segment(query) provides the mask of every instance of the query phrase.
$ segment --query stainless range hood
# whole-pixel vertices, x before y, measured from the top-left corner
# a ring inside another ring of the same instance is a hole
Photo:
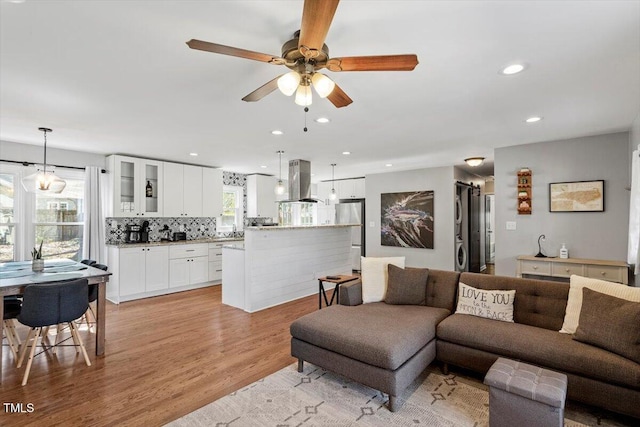
[[[316,203],[319,201],[311,198],[311,166],[309,161],[297,159],[289,161],[289,174],[288,178],[289,190],[289,199],[282,202],[307,202]]]

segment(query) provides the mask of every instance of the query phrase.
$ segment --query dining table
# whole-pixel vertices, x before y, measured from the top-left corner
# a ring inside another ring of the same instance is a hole
[[[67,259],[52,259],[44,261],[44,269],[40,271],[32,271],[32,261],[16,261],[0,263],[0,294],[3,298],[8,295],[22,295],[26,287],[33,284],[44,284],[77,279],[88,279],[88,285],[98,285],[98,294],[96,311],[95,356],[103,356],[105,351],[106,315],[106,286],[111,273],[79,262]],[[0,383],[2,380],[2,348],[0,344]],[[4,314],[4,304],[0,304],[0,319]],[[2,328],[2,338],[4,338],[4,328]]]

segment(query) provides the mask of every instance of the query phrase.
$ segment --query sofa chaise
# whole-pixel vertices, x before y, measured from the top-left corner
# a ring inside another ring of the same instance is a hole
[[[573,340],[571,335],[557,332],[562,328],[570,284],[539,280],[452,272],[429,269],[424,305],[393,305],[382,302],[362,304],[362,284],[359,280],[342,286],[340,293],[340,304],[308,314],[293,322],[291,326],[291,354],[298,359],[299,371],[306,361],[388,394],[390,411],[399,409],[398,396],[435,360],[440,361],[445,372],[450,364],[485,374],[499,357],[514,359],[563,373],[568,376],[568,398],[640,419],[640,364],[605,349]],[[480,290],[516,290],[513,308],[513,322],[506,322],[463,314],[455,314],[459,281]]]

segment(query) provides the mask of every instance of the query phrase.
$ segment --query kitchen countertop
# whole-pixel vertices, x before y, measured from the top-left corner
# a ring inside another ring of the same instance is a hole
[[[245,227],[245,233],[247,229],[248,230],[270,230],[277,231],[281,230],[304,229],[310,229],[331,228],[335,228],[361,226],[361,224],[357,224],[332,224],[312,225],[290,226],[253,226]]]
[[[139,247],[160,246],[173,245],[196,244],[203,244],[224,242],[239,241],[243,241],[245,238],[237,237],[222,237],[218,238],[209,238],[192,240],[172,241],[159,241],[144,243],[127,243],[107,244],[107,246],[122,248]]]

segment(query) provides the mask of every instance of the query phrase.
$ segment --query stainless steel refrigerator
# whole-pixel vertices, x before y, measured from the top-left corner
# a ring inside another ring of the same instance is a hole
[[[365,255],[365,199],[341,199],[335,206],[335,224],[360,224],[360,227],[352,227],[352,247],[351,251],[352,267],[354,271],[361,271],[360,257]]]

